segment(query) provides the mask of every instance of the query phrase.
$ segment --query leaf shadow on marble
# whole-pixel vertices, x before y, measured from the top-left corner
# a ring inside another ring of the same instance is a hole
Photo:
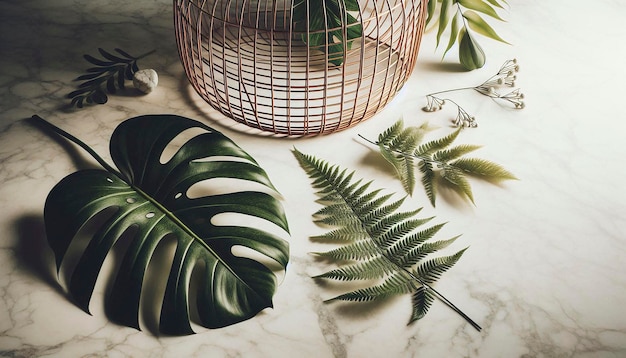
[[[111,102],[114,102],[116,98],[124,97],[127,98],[136,98],[145,96],[146,94],[133,87],[132,88],[132,84],[126,83],[125,88],[121,89],[117,89],[115,93],[107,93],[108,101],[104,104],[90,103],[86,103],[83,108],[78,108],[72,105],[70,99],[66,97],[67,93],[59,100],[59,104],[56,109],[64,113],[72,113],[76,112],[87,111],[91,108],[103,105],[104,106],[111,105]],[[72,81],[68,82],[68,86],[72,85],[77,88],[78,82]]]
[[[421,62],[421,67],[425,70],[431,72],[462,73],[469,71],[463,67],[460,63],[455,62],[433,61],[425,61],[427,60]]]
[[[56,277],[56,272],[53,252],[47,244],[43,216],[38,214],[27,214],[17,219],[14,224],[17,232],[17,240],[15,244],[16,250],[15,249],[16,257],[22,268],[33,276],[40,279],[54,289],[60,294],[65,296],[65,292]]]

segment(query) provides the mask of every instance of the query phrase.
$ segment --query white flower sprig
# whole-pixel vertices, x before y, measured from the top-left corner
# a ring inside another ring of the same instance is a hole
[[[517,109],[523,109],[525,106],[524,100],[524,95],[519,88],[511,91],[505,94],[501,94],[497,91],[504,87],[514,87],[517,79],[517,72],[519,72],[519,66],[516,59],[512,59],[505,62],[501,67],[498,72],[480,85],[473,87],[467,87],[441,91],[426,95],[427,103],[423,110],[427,112],[433,112],[442,109],[446,101],[453,103],[458,109],[458,113],[456,118],[453,122],[456,127],[470,127],[474,128],[478,126],[475,117],[471,115],[458,104],[449,98],[443,98],[437,95],[451,92],[472,89],[481,94],[496,100],[501,100],[512,104]]]

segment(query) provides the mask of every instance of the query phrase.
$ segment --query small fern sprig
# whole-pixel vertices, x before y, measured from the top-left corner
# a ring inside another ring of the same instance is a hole
[[[481,148],[481,146],[464,144],[451,146],[460,133],[461,128],[442,138],[422,143],[423,133],[416,134],[424,131],[424,126],[418,128],[412,127],[404,128],[404,121],[400,120],[378,136],[378,140],[374,142],[362,136],[360,137],[371,143],[378,146],[381,154],[394,168],[407,193],[412,196],[416,180],[415,175],[416,166],[422,174],[421,181],[432,206],[435,206],[438,184],[448,185],[462,196],[474,203],[474,199],[468,176],[495,182],[506,180],[518,180],[515,176],[498,164],[487,160],[475,158],[466,158],[462,156]]]
[[[457,116],[453,123],[456,127],[470,127],[474,128],[478,126],[475,117],[471,115],[456,102],[448,98],[444,98],[439,95],[457,91],[470,90],[474,90],[480,94],[499,101],[512,104],[516,110],[525,108],[524,95],[519,88],[513,90],[503,94],[498,91],[503,87],[514,87],[517,79],[517,74],[520,69],[516,59],[512,59],[505,62],[500,68],[497,73],[492,76],[479,85],[472,87],[465,87],[446,90],[431,93],[426,95],[427,105],[421,109],[426,112],[434,112],[442,109],[446,102],[454,103],[458,110]]]
[[[381,190],[369,190],[372,182],[354,181],[354,174],[294,149],[293,152],[301,166],[310,177],[324,207],[314,214],[315,221],[337,228],[314,238],[345,244],[328,252],[315,253],[321,257],[342,261],[349,260],[353,262],[317,276],[315,278],[348,281],[377,279],[380,283],[331,298],[327,302],[338,300],[358,302],[367,302],[403,294],[412,294],[412,311],[409,324],[424,317],[435,299],[439,299],[460,315],[476,329],[480,331],[481,327],[431,286],[460,259],[465,249],[448,256],[430,258],[429,255],[447,247],[456,240],[458,236],[447,240],[429,241],[445,224],[439,224],[420,230],[421,225],[429,222],[432,218],[420,219],[413,218],[421,209],[405,212],[398,211],[404,199],[388,202],[392,195],[380,195]]]
[[[116,55],[106,51],[102,48],[98,48],[99,53],[103,56],[103,60],[87,54],[83,55],[84,59],[95,66],[87,69],[86,73],[76,78],[74,81],[84,81],[77,87],[79,88],[66,96],[71,99],[71,106],[82,108],[85,103],[90,104],[105,104],[108,100],[107,93],[112,94],[116,93],[117,89],[125,89],[125,80],[132,80],[134,73],[139,70],[137,61],[155,52],[155,49],[137,57],[133,56],[118,48],[115,48]]]

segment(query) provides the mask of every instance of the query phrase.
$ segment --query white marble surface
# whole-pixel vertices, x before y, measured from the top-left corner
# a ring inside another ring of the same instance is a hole
[[[484,70],[459,73],[453,53],[441,63],[441,51],[434,52],[434,33],[426,34],[415,73],[401,93],[382,113],[350,130],[323,137],[292,139],[258,135],[209,109],[188,86],[176,53],[170,1],[3,0],[0,7],[0,263],[0,356],[15,357],[47,356],[260,357],[626,357],[626,277],[623,264],[626,247],[625,143],[626,121],[622,105],[626,78],[624,55],[626,1],[597,0],[592,2],[511,0],[506,22],[493,25],[512,46],[481,40],[489,58]],[[90,317],[69,301],[56,280],[52,253],[44,239],[42,211],[46,194],[64,176],[93,163],[72,147],[39,130],[25,120],[36,113],[77,136],[108,159],[108,139],[116,124],[138,114],[173,113],[198,119],[230,136],[262,164],[282,194],[291,229],[291,261],[272,308],[241,324],[184,337],[162,337],[109,323],[101,309],[102,296],[95,294]],[[436,286],[484,328],[478,332],[438,301],[423,320],[406,327],[410,309],[407,296],[374,307],[321,303],[333,293],[309,278],[327,268],[307,253],[325,248],[307,238],[321,231],[309,219],[316,206],[310,183],[289,150],[293,147],[354,170],[390,191],[399,193],[403,190],[371,148],[357,138],[358,133],[372,138],[402,115],[406,123],[419,125],[426,120],[441,127],[434,135],[449,133],[453,109],[432,115],[421,111],[427,92],[480,83],[507,59],[516,57],[521,65],[518,83],[528,99],[524,111],[511,110],[477,95],[459,94],[458,100],[479,119],[480,127],[462,132],[459,142],[485,145],[476,155],[501,163],[522,180],[498,186],[473,181],[476,206],[453,200],[439,200],[436,210],[429,206],[419,187],[409,204],[448,223],[442,236],[463,234],[454,247],[471,247]],[[108,104],[75,111],[64,110],[64,95],[74,88],[71,80],[86,67],[80,56],[100,48],[120,47],[137,53],[155,48],[158,53],[140,62],[141,67],[159,71],[159,87],[147,96],[112,96]]]

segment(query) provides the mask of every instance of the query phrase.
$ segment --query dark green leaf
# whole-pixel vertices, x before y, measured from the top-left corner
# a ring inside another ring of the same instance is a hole
[[[105,58],[115,63],[119,63],[128,62],[129,60],[118,57],[108,52],[101,48],[98,48],[99,53]]]
[[[482,0],[458,0],[460,5],[465,7],[469,9],[475,10],[485,14],[501,21],[504,21],[490,5]]]
[[[95,103],[100,104],[105,104],[108,100],[108,98],[106,94],[102,89],[98,88],[93,93],[89,98],[90,99]]]
[[[132,56],[125,51],[119,48],[117,48],[113,49],[121,55],[128,59],[137,59],[133,56]]]
[[[437,2],[437,0],[428,0],[427,11],[427,15],[426,24],[429,24],[432,19],[434,18],[434,14],[436,10]]]
[[[125,68],[124,70],[123,68],[119,70],[117,74],[117,85],[120,89],[124,89],[125,87]]]
[[[463,17],[467,19],[470,28],[480,34],[488,37],[495,40],[508,44],[508,42],[501,38],[490,25],[485,22],[480,15],[473,11],[469,10],[463,13]]]
[[[115,77],[109,77],[106,82],[106,86],[108,93],[115,94],[116,90],[116,81]]]
[[[109,94],[115,93],[117,89],[123,89],[125,86],[125,80],[132,80],[135,72],[139,70],[137,63],[137,59],[144,57],[154,52],[152,51],[135,58],[122,50],[116,49],[114,50],[126,58],[119,57],[99,47],[98,51],[106,60],[99,59],[89,55],[84,55],[84,58],[89,62],[97,66],[88,68],[85,74],[75,79],[78,81],[84,81],[78,86],[83,92],[74,91],[67,95],[69,99],[86,92],[90,93],[86,98],[88,103],[96,103],[101,104],[106,103],[107,97],[105,93],[100,93],[104,87]],[[71,100],[71,105],[83,105],[82,101],[76,100]]]
[[[447,46],[443,54],[444,58],[446,54],[450,49],[451,49],[455,42],[456,42],[459,31],[459,22],[458,18],[459,16],[455,14],[453,17],[451,24],[449,41]]]
[[[90,55],[86,54],[82,57],[84,57],[84,59],[93,64],[100,66],[110,66],[115,64],[114,62],[108,61],[104,61],[100,59],[98,59]]]
[[[483,67],[486,61],[484,51],[471,35],[464,29],[462,28],[460,36],[461,39],[459,45],[459,58],[460,62],[466,69],[471,70],[477,69]]]
[[[446,28],[448,24],[450,16],[450,11],[452,4],[452,0],[442,0],[439,18],[439,25],[437,34],[436,39],[436,46],[439,46],[440,39]]]
[[[251,190],[189,197],[189,191],[192,186],[213,178],[236,179],[274,189],[268,177],[252,158],[223,134],[199,122],[172,115],[153,115],[132,118],[118,125],[111,138],[111,157],[117,166],[119,173],[94,154],[107,170],[81,170],[65,178],[52,189],[46,201],[44,212],[47,236],[59,267],[66,257],[67,251],[79,229],[95,217],[107,213],[108,217],[96,228],[70,277],[69,286],[70,293],[80,307],[87,311],[95,283],[105,257],[121,238],[128,240],[128,248],[123,254],[107,304],[112,320],[139,329],[139,305],[146,271],[159,245],[168,240],[175,241],[176,247],[172,261],[157,263],[170,268],[160,318],[160,331],[170,334],[191,334],[189,306],[196,305],[202,325],[211,328],[222,327],[248,319],[272,304],[272,298],[277,285],[275,273],[255,256],[235,254],[234,247],[246,247],[285,269],[288,259],[288,243],[275,234],[252,227],[243,220],[242,224],[218,225],[213,218],[226,213],[260,218],[287,232],[288,225],[279,201],[265,192]],[[162,152],[175,137],[189,129],[201,130],[201,134],[189,140],[165,163],[161,163]],[[194,268],[201,268],[196,302],[189,302],[191,278]],[[78,143],[91,153],[88,147],[57,128],[57,132]]]

